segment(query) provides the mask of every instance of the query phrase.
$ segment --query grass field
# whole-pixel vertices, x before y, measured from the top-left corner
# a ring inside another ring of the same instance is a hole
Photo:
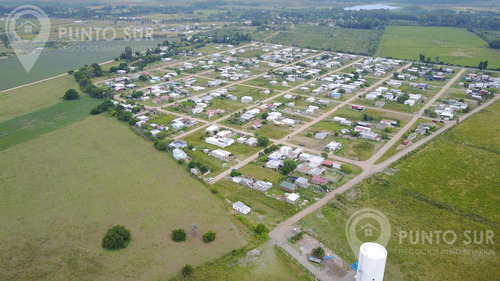
[[[284,281],[301,280],[315,280],[312,276],[297,266],[297,263],[291,260],[280,250],[276,248],[272,248],[264,244],[258,248],[261,252],[259,256],[254,256],[243,254],[236,256],[229,255],[206,264],[194,270],[194,275],[190,278],[183,278],[179,280],[194,280],[198,281],[205,280],[209,281],[216,280],[241,280],[245,281],[264,280],[280,280]]]
[[[50,106],[41,109],[0,123],[0,150],[19,144],[68,125],[85,117],[90,115],[90,110],[103,101],[97,99],[93,99],[89,97],[83,97],[77,100],[67,101],[62,101]]]
[[[245,245],[247,240],[246,231],[239,231],[237,221],[228,214],[222,202],[198,181],[188,176],[187,172],[166,153],[157,151],[135,134],[125,125],[105,116],[89,116],[83,120],[30,141],[0,152],[0,159],[10,159],[0,162],[0,226],[0,280],[152,280],[167,279],[177,274],[182,266],[188,263],[196,266]],[[117,224],[124,225],[132,231],[132,241],[128,248],[118,251],[106,251],[101,248],[101,240],[107,228]],[[188,231],[187,242],[177,243],[170,240],[171,229],[184,228]],[[217,233],[217,239],[209,244],[204,243],[199,236],[210,229]],[[192,223],[199,223],[199,234],[196,238],[190,229]]]
[[[0,93],[0,122],[8,120],[13,118],[54,104],[60,101],[66,90],[70,88],[79,89],[78,85],[72,76],[64,76],[47,81]]]
[[[388,26],[382,38],[379,49],[376,55],[384,57],[392,57],[401,59],[418,60],[420,54],[431,57],[432,61],[439,55],[441,61],[458,65],[477,67],[480,61],[489,60],[488,68],[500,68],[500,50],[487,48],[487,43],[475,34],[464,29],[444,27],[421,27],[399,26]]]
[[[269,40],[273,43],[276,43],[307,48],[312,48],[335,51],[355,53],[370,55],[375,53],[383,32],[375,30],[350,29],[337,27],[304,25],[295,25],[291,31],[287,31],[281,32]]]
[[[301,227],[310,229],[322,240],[352,261],[356,260],[350,250],[345,237],[345,225],[348,218],[353,212],[361,208],[374,208],[384,213],[390,221],[392,230],[391,239],[387,247],[389,253],[386,276],[390,280],[498,280],[500,276],[498,271],[492,272],[488,269],[497,265],[498,257],[490,251],[498,253],[500,249],[498,237],[494,237],[494,244],[466,244],[465,230],[492,230],[497,234],[500,230],[500,215],[498,211],[500,178],[498,168],[500,148],[498,144],[499,134],[497,129],[487,125],[500,121],[500,103],[497,102],[436,139],[418,151],[404,158],[393,166],[392,172],[380,173],[366,180],[353,189],[300,222]],[[457,242],[449,245],[442,242],[438,245],[426,243],[411,244],[406,238],[399,242],[398,230],[453,231],[457,234]],[[484,251],[459,254],[447,253],[447,250],[455,250]]]

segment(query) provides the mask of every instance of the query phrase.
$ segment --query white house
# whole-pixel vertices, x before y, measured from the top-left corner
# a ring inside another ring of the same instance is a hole
[[[185,159],[187,158],[187,154],[183,151],[177,148],[176,147],[173,151],[173,156],[176,160]]]
[[[247,206],[243,203],[240,201],[237,202],[233,204],[233,209],[234,209],[240,213],[245,215],[249,213],[251,210],[251,208]]]
[[[300,200],[300,196],[299,195],[295,193],[293,193],[289,194],[286,198],[286,202],[293,204],[297,203]]]

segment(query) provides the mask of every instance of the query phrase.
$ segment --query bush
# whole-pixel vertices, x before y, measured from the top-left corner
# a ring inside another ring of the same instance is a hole
[[[80,96],[78,92],[74,89],[68,89],[64,95],[63,98],[65,100],[74,100],[79,98]]]
[[[181,271],[181,275],[184,277],[188,277],[192,275],[194,270],[192,266],[188,264],[183,267],[182,267]]]
[[[102,241],[102,247],[106,249],[112,250],[116,250],[126,248],[130,242],[131,240],[131,235],[130,231],[125,228],[124,226],[116,225],[109,229],[108,230]]]
[[[216,238],[216,233],[211,230],[209,231],[204,234],[203,234],[202,238],[205,243],[208,243],[214,241]]]
[[[314,248],[311,253],[311,256],[318,258],[320,258],[320,259],[324,257],[325,257],[325,250],[321,247],[316,247],[318,248]]]
[[[237,177],[241,175],[241,173],[237,171],[231,171],[230,176],[233,177]]]
[[[173,241],[177,242],[181,242],[186,240],[186,231],[183,229],[176,229],[172,231],[172,236],[171,236]]]
[[[350,173],[352,171],[352,167],[350,165],[346,164],[342,164],[341,167],[341,171],[345,173]]]
[[[267,238],[268,236],[269,231],[271,231],[262,223],[260,223],[254,227],[253,230],[258,238]]]

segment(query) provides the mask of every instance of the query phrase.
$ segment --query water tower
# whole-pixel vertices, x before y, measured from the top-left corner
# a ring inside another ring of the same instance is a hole
[[[358,268],[356,276],[356,281],[383,281],[383,279],[385,268],[387,256],[387,250],[381,245],[377,243],[372,242],[368,242],[361,245],[359,255]]]

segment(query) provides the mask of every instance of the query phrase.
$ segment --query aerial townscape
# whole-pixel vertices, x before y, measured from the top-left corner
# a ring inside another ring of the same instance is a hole
[[[0,280],[327,280],[350,281],[419,280],[500,280],[500,127],[500,3],[487,0],[396,0],[389,4],[366,0],[350,1],[269,1],[135,0],[0,1]]]

